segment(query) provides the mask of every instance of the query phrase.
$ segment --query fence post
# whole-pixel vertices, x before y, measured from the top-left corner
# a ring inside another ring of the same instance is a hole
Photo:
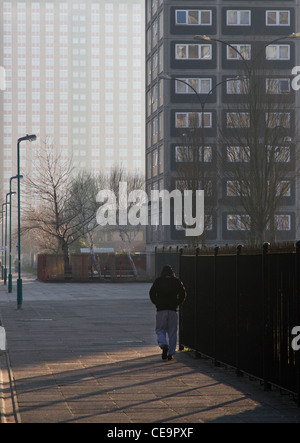
[[[237,249],[236,260],[236,375],[239,376],[243,376],[243,372],[240,369],[239,353],[240,339],[240,285],[239,280],[240,260],[239,260],[242,250],[243,246],[242,245],[238,245]]]
[[[194,313],[195,327],[198,323],[198,302],[199,304],[198,297],[198,258],[200,253],[200,249],[196,247],[195,255],[194,266],[194,276],[195,274],[194,281],[194,298],[195,302],[194,309]],[[201,358],[201,354],[202,353],[198,352],[197,340],[196,327],[195,330],[195,336],[194,340],[195,346],[195,358]]]
[[[214,297],[213,303],[214,309],[214,335],[213,339],[214,359],[214,365],[216,366],[220,366],[220,363],[217,361],[216,356],[216,335],[217,315],[217,304],[216,300],[217,288],[217,270],[216,272],[217,266],[217,257],[219,252],[219,248],[220,247],[216,246],[214,252],[214,293],[213,297]]]
[[[271,362],[271,357],[270,357],[272,346],[271,348],[270,333],[271,320],[270,315],[270,292],[269,290],[270,280],[269,263],[268,256],[270,243],[263,243],[262,273],[263,311],[263,369],[264,391],[271,391],[271,385],[269,382],[269,374]]]
[[[296,246],[296,304],[295,308],[296,312],[296,316],[295,316],[297,324],[294,326],[300,326],[300,241],[297,241]],[[300,350],[294,352],[296,352],[295,358],[296,360],[296,366],[297,388],[297,404],[300,408]]]
[[[183,351],[184,350],[184,346],[181,344],[182,332],[182,308],[180,305],[179,310],[179,351]],[[181,280],[181,262],[183,253],[183,249],[181,248],[180,248],[179,252],[177,247],[177,253],[179,253],[179,264],[178,275]]]

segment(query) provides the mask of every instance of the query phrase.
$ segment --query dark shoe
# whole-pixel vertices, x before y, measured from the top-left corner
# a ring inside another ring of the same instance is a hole
[[[173,360],[173,356],[172,355],[168,355],[167,357],[168,361],[169,361]]]
[[[162,358],[163,360],[167,360],[168,358],[168,349],[170,349],[166,346],[164,347],[162,347]]]

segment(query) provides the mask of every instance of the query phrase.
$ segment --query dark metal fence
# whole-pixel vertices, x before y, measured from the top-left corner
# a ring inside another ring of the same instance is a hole
[[[298,396],[298,402],[300,406],[300,351],[294,351],[291,345],[293,338],[292,331],[295,326],[300,326],[300,241],[296,247],[273,249],[266,243],[262,249],[220,248],[204,252],[200,250],[191,252],[184,250],[173,254],[172,262],[179,261],[179,274],[187,290],[188,296],[180,311],[180,324],[179,341],[181,346],[185,346],[211,358],[216,362],[221,362],[236,368],[238,372],[250,374],[262,380],[266,389],[272,385],[276,385]],[[170,254],[165,255],[165,262],[170,258]],[[160,264],[163,261],[160,253]]]

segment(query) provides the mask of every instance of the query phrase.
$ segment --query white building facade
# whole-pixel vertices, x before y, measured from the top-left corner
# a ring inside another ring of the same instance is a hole
[[[0,65],[4,68],[6,76],[6,90],[0,92],[0,185],[1,197],[8,192],[10,177],[16,175],[17,155],[16,151],[17,139],[28,133],[35,133],[38,138],[35,144],[23,144],[21,150],[21,173],[25,174],[39,167],[37,157],[45,142],[58,151],[63,159],[72,159],[75,168],[96,173],[100,171],[108,172],[115,166],[134,172],[143,172],[145,155],[144,86],[144,45],[145,35],[144,14],[145,0],[7,0],[0,3]]]

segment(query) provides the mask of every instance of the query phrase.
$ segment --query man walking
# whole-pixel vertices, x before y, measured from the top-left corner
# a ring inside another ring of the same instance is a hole
[[[155,280],[150,290],[150,298],[153,304],[155,304],[157,310],[156,319],[156,330],[158,346],[162,349],[162,360],[172,360],[174,354],[175,354],[177,338],[177,326],[178,322],[177,311],[178,306],[182,304],[186,297],[186,291],[180,279],[175,276],[174,272],[170,266],[166,265],[162,270],[160,277]],[[167,335],[169,341],[167,341]]]

